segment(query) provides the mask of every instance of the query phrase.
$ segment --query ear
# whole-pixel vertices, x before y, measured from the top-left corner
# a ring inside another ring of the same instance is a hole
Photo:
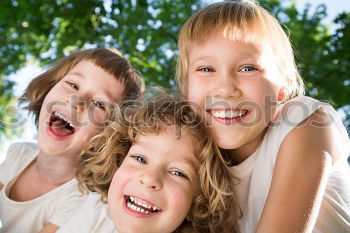
[[[288,93],[288,91],[285,87],[281,87],[279,90],[278,99],[279,102],[283,102],[285,99]]]

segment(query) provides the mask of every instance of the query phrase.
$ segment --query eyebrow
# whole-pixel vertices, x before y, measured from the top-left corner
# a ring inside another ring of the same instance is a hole
[[[211,57],[207,56],[198,56],[200,57],[195,57],[197,58],[193,59],[193,61],[188,64],[191,64],[196,63],[202,61],[206,62],[212,59]]]

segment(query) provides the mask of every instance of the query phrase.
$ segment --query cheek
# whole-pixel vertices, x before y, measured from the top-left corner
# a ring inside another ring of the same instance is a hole
[[[122,189],[122,185],[123,181],[117,172],[116,172],[113,177],[112,181],[108,190],[108,194],[107,198],[108,200],[108,204],[109,210],[111,215],[114,220],[114,222],[118,222],[120,216],[119,216],[121,212],[122,204],[121,204],[123,200]]]
[[[52,111],[52,106],[53,108],[54,104],[58,104],[63,105],[63,103],[58,101],[58,98],[54,99],[55,93],[55,88],[51,89],[45,97],[40,110],[39,115],[39,122],[38,129],[39,131],[44,128],[46,128],[46,124],[49,119],[50,115]]]
[[[200,105],[204,105],[206,95],[207,95],[206,85],[203,85],[203,83],[192,79],[189,79],[187,92],[188,100],[195,103]]]
[[[112,209],[116,209],[114,208],[119,205],[115,204],[123,200],[123,194],[125,190],[125,187],[128,182],[128,177],[130,177],[130,174],[129,176],[127,175],[128,173],[121,168],[119,168],[115,173],[114,175],[108,191],[108,202]]]
[[[253,91],[249,94],[251,99],[255,101],[254,105],[255,111],[255,121],[253,122],[259,123],[257,122],[262,122],[266,125],[269,123],[275,111],[277,104],[277,95],[276,90],[273,84],[265,80],[265,82],[260,83],[260,86],[257,82],[254,87],[253,84],[251,87]]]
[[[169,205],[170,209],[173,210],[172,214],[174,218],[175,218],[182,221],[187,215],[191,206],[191,205],[193,198],[193,194],[194,196],[193,190],[189,187],[186,188],[173,186],[169,188],[168,187],[167,197],[168,195]]]
[[[108,191],[108,200],[109,202],[114,200],[117,195],[116,195],[120,189],[120,184],[122,181],[119,176],[118,171],[114,174],[114,175]]]
[[[40,115],[38,116],[50,114],[52,110],[51,110],[54,105],[63,105],[64,107],[65,103],[64,102],[59,100],[59,96],[56,95],[56,89],[55,87],[49,91],[45,97],[40,110]]]
[[[257,82],[249,82],[245,87],[245,93],[250,99],[254,100],[260,105],[265,105],[271,103],[273,103],[277,98],[277,94],[276,90],[278,89],[277,85],[271,82],[267,79],[266,78],[262,78]]]
[[[93,110],[95,111],[89,110],[79,121],[82,126],[83,124],[83,130],[85,133],[85,135],[93,136],[101,132],[105,127],[107,120],[106,114],[103,112],[99,110]]]
[[[107,115],[108,117],[108,113],[105,111],[96,107],[91,104],[88,109],[88,110],[85,115],[84,120],[90,124],[91,123],[96,126],[101,126],[105,124],[108,120]]]
[[[117,170],[114,175],[111,184],[110,189],[114,189],[116,193],[122,191],[121,188],[122,187],[123,187],[129,182],[132,175],[131,171],[128,168],[121,165]]]

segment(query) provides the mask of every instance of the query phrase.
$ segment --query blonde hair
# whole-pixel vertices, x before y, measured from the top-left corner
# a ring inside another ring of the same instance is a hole
[[[25,104],[25,109],[34,114],[36,126],[38,125],[39,115],[41,107],[46,96],[51,89],[72,69],[79,63],[86,60],[91,61],[96,65],[115,77],[118,80],[122,81],[125,88],[122,98],[136,98],[140,93],[143,87],[143,80],[139,74],[131,65],[127,59],[123,57],[122,53],[116,49],[102,48],[98,48],[94,49],[90,49],[73,53],[56,61],[49,69],[32,80],[19,100],[20,104]]]
[[[193,140],[194,153],[200,162],[198,171],[198,175],[200,182],[201,192],[197,195],[193,201],[189,215],[190,223],[186,219],[175,232],[232,232],[240,213],[233,188],[234,184],[231,172],[217,146],[213,143],[213,139],[202,121],[201,117],[191,110],[190,105],[185,101],[176,100],[163,92],[149,99],[133,103],[130,105],[124,105],[116,112],[114,121],[110,123],[102,133],[92,138],[87,145],[80,159],[77,176],[81,189],[88,190],[100,193],[102,197],[102,201],[106,201],[106,198],[110,183],[115,172],[121,164],[133,142],[137,134],[147,135],[147,133],[158,133],[165,127],[172,125],[179,126],[178,138],[184,132],[188,133],[192,136]]]
[[[253,1],[247,0],[242,1],[231,1],[212,4],[200,10],[195,14],[185,23],[180,32],[178,42],[179,54],[176,71],[176,80],[183,95],[187,96],[188,70],[188,61],[189,51],[192,44],[200,42],[209,36],[213,35],[213,33],[222,32],[229,38],[233,40],[239,40],[247,43],[260,44],[264,46],[269,43],[276,57],[276,61],[280,72],[284,78],[283,83],[288,92],[288,94],[285,100],[288,100],[296,96],[304,94],[304,86],[303,81],[297,69],[292,46],[288,37],[277,20],[270,13]]]

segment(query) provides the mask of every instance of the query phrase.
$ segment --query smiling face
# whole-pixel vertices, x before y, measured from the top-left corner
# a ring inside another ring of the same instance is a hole
[[[81,151],[81,146],[84,141],[92,137],[102,130],[108,117],[111,104],[120,100],[123,94],[124,89],[124,85],[112,75],[108,73],[90,61],[82,61],[70,70],[47,94],[42,105],[39,116],[38,139],[39,148],[42,153],[51,154],[57,154],[76,157]]]
[[[221,148],[231,150],[235,162],[240,163],[256,150],[262,139],[266,128],[274,112],[281,86],[281,78],[272,52],[268,45],[260,46],[249,44],[236,40],[231,40],[223,36],[223,33],[213,33],[213,35],[199,43],[194,43],[190,48],[188,60],[188,99],[200,105],[207,122],[211,128],[216,142]]]
[[[199,187],[196,169],[198,162],[196,158],[193,154],[192,145],[192,139],[191,135],[187,134],[182,135],[178,140],[174,133],[174,126],[170,126],[158,134],[137,135],[135,142],[131,147],[125,159],[114,175],[108,194],[108,203],[113,220],[119,233],[168,233],[173,231],[181,224],[188,214],[193,199],[198,191]]]

